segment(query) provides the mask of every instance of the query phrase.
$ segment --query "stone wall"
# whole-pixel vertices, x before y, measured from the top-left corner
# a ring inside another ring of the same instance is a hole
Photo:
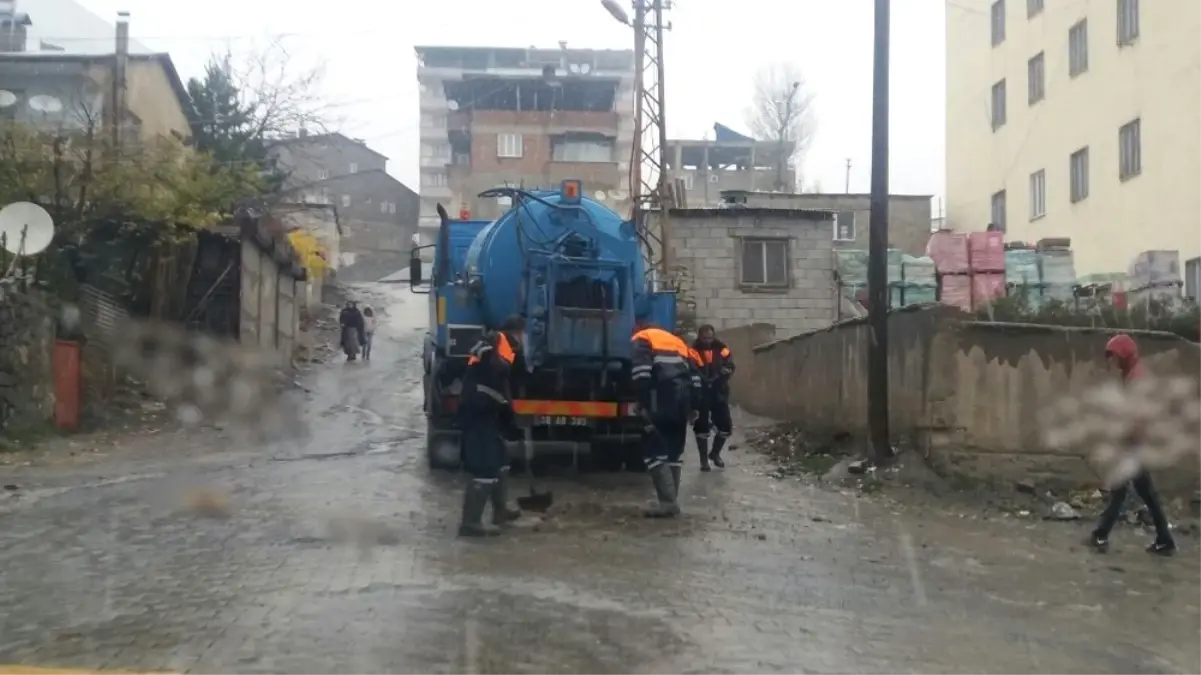
[[[5,436],[43,429],[53,424],[55,403],[53,388],[52,356],[55,337],[55,322],[52,313],[36,294],[19,293],[6,286],[0,286],[0,446]]]
[[[1004,483],[1026,478],[1070,485],[1097,481],[1083,455],[1048,451],[1041,442],[1040,414],[1066,394],[1080,392],[1111,375],[1103,358],[1104,344],[1116,331],[1035,325],[974,322],[947,308],[919,308],[891,313],[889,343],[890,425],[894,436],[910,438],[932,464],[948,473]],[[734,385],[735,400],[750,412],[799,423],[818,433],[848,432],[861,438],[867,431],[867,347],[872,336],[865,320],[855,319],[826,329],[760,345],[739,361],[740,378]],[[1201,374],[1201,347],[1173,335],[1153,332],[1134,332],[1149,370],[1169,374]],[[1161,488],[1173,492],[1195,489],[1199,478],[1195,457],[1189,465],[1160,476]]]

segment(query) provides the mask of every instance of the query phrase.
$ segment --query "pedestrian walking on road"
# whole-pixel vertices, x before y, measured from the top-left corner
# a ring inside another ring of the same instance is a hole
[[[506,321],[501,331],[489,333],[471,349],[463,384],[460,409],[461,451],[464,468],[470,477],[465,492],[462,518],[458,536],[492,536],[501,533],[497,526],[519,518],[522,512],[508,505],[507,488],[510,462],[502,431],[515,425],[515,416],[512,408],[510,379],[519,355],[520,343],[517,336],[525,329],[520,318],[514,317]],[[483,513],[490,501],[492,506],[492,524],[483,523]]]
[[[693,428],[702,471],[710,471],[710,463],[719,468],[726,467],[721,453],[732,432],[732,421],[729,400],[729,381],[735,370],[732,352],[715,334],[715,328],[711,325],[704,325],[699,328],[697,340],[692,345],[694,358],[698,363],[702,387],[700,403],[697,407],[699,413]],[[713,444],[709,446],[710,434],[715,430]]]
[[[632,338],[632,359],[631,376],[644,426],[642,439],[643,459],[656,493],[657,503],[645,515],[658,518],[673,517],[680,515],[678,500],[682,469],[682,456],[686,445],[688,424],[697,418],[695,405],[700,401],[700,379],[686,342],[670,332],[640,321]]]
[[[363,309],[364,332],[363,333],[364,337],[363,342],[363,359],[369,362],[371,354],[373,341],[373,337],[377,327],[377,320],[371,307],[367,307]]]
[[[1144,468],[1128,483],[1110,491],[1109,502],[1092,534],[1092,545],[1102,552],[1108,548],[1109,536],[1119,517],[1123,505],[1132,486],[1136,494],[1144,501],[1155,526],[1156,540],[1146,549],[1150,553],[1167,556],[1174,554],[1177,548],[1171,533],[1166,515],[1155,491],[1149,472]],[[1131,336],[1119,333],[1108,341],[1105,354],[1108,361],[1119,370],[1125,383],[1144,377],[1144,370],[1141,364],[1137,345]],[[1137,443],[1144,432],[1141,425],[1133,436],[1125,440],[1129,446]]]
[[[347,361],[355,361],[363,341],[364,317],[357,307],[357,303],[353,301],[347,301],[339,316],[339,324],[341,329],[340,344],[347,357]]]

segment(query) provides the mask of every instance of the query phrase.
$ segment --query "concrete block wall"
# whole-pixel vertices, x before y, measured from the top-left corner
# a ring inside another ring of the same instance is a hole
[[[719,329],[756,322],[772,323],[780,334],[789,335],[826,327],[834,321],[836,314],[835,296],[833,292],[833,260],[829,221],[812,220],[786,211],[759,213],[749,210],[683,210],[672,214],[670,225],[671,262],[688,272],[699,323],[711,323]],[[787,241],[789,260],[789,279],[786,287],[765,289],[741,284],[741,243],[749,237]]]
[[[1046,485],[1069,488],[1097,484],[1098,478],[1084,454],[1044,447],[1040,415],[1066,395],[1082,393],[1114,375],[1104,360],[1104,346],[1115,330],[966,321],[952,308],[916,308],[891,312],[889,319],[889,386],[890,427],[894,436],[912,441],[920,455],[941,472],[1009,487],[1015,480],[1032,480]],[[849,433],[863,439],[867,433],[867,349],[873,337],[865,320],[857,319],[823,330],[762,344],[738,358],[738,375],[732,383],[734,401],[752,413],[803,424],[808,432],[819,434]],[[1146,365],[1152,373],[1196,376],[1201,370],[1201,348],[1175,335],[1133,330]],[[1162,491],[1172,494],[1191,494],[1198,486],[1197,456],[1156,478]],[[753,343],[771,335],[763,326],[726,331],[730,337],[745,333]]]

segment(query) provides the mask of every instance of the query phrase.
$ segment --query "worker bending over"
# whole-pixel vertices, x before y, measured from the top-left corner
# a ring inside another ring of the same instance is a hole
[[[693,426],[702,472],[710,471],[710,462],[719,468],[725,468],[721,453],[732,431],[732,422],[729,403],[729,380],[736,369],[731,350],[715,336],[715,328],[711,325],[702,325],[692,347],[700,374],[702,387],[700,400],[697,407],[699,413]],[[709,446],[710,433],[715,427],[716,431],[712,446]]]
[[[696,418],[695,404],[699,401],[700,377],[690,357],[688,345],[680,338],[665,330],[640,321],[632,338],[632,383],[638,398],[639,412],[643,419],[643,459],[653,484],[658,502],[645,514],[650,517],[673,517],[679,515],[678,497],[682,470],[682,456],[686,444],[688,423]]]
[[[510,464],[502,432],[514,424],[510,380],[519,355],[520,343],[518,337],[524,327],[520,317],[512,317],[505,322],[501,331],[489,333],[471,349],[462,389],[460,413],[462,463],[470,477],[465,492],[459,536],[493,536],[501,531],[495,526],[520,518],[520,511],[509,507],[507,500],[507,486]],[[482,522],[483,513],[490,500],[492,505],[492,525]]]

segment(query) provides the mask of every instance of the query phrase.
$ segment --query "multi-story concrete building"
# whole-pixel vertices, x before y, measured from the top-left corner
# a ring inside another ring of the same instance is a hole
[[[1201,50],[1196,33],[1201,21],[1201,4],[1194,0],[1099,0],[1088,2],[1054,2],[1046,0],[964,0],[947,4],[947,225],[954,230],[983,230],[990,222],[1002,227],[1013,239],[1034,240],[1051,236],[1072,238],[1078,274],[1125,271],[1136,253],[1150,249],[1179,249],[1182,259],[1198,255],[1201,244],[1201,102]]]
[[[715,138],[711,140],[669,140],[667,156],[672,177],[683,180],[687,208],[710,208],[719,206],[723,201],[722,192],[729,190],[794,192],[796,188],[796,171],[789,161],[795,146],[790,142],[782,144],[770,141],[759,141],[736,132],[721,124],[714,124]]]
[[[367,146],[363,140],[349,138],[339,133],[307,134],[303,132],[296,137],[275,143],[270,150],[280,167],[288,173],[284,188],[297,202],[334,205],[344,233],[338,263],[339,275],[348,280],[374,280],[399,269],[407,259],[416,225],[419,206],[417,193],[386,172],[388,158]]]
[[[442,203],[453,215],[466,208],[473,218],[496,218],[507,207],[504,200],[477,198],[480,191],[499,186],[551,187],[568,178],[582,179],[586,192],[616,209],[628,209],[628,177],[634,127],[633,51],[568,49],[563,42],[558,49],[520,49],[477,47],[417,47],[421,143],[420,226],[437,228],[436,204]]]

